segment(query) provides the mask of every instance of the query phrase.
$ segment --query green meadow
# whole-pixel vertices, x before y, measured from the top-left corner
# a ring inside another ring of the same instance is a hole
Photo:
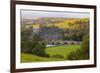
[[[75,51],[81,47],[81,45],[60,45],[62,46],[48,47],[46,48],[45,51],[48,55],[49,54],[50,57],[42,57],[35,55],[31,54],[21,53],[21,62],[27,63],[28,62],[39,62],[52,61],[62,61],[67,60],[67,55],[70,53]]]

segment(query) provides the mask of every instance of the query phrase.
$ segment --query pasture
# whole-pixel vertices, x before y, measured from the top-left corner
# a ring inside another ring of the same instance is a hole
[[[35,55],[23,53],[21,53],[21,61],[22,63],[25,62],[23,63],[32,62],[40,62],[53,61],[62,61],[67,60],[67,55],[74,51],[77,51],[75,50],[80,49],[81,45],[62,45],[60,46],[47,47],[45,50],[45,52],[50,56],[48,57],[42,57]]]

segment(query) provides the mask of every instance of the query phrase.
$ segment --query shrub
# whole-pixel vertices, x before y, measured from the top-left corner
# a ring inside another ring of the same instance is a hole
[[[80,53],[81,53],[80,49],[74,52],[71,52],[70,54],[66,56],[66,59],[71,60],[76,60],[81,59],[80,56],[81,58]]]

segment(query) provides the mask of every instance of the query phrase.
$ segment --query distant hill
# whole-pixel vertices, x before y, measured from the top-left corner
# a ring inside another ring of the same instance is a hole
[[[70,27],[75,25],[75,26],[81,23],[82,22],[89,21],[89,18],[55,18],[49,17],[45,17],[43,18],[39,18],[34,20],[32,19],[23,19],[21,20],[21,24],[22,28],[24,25],[25,27],[34,26],[32,27],[37,29],[41,26],[45,26],[49,27],[52,26],[56,26],[60,28],[65,29],[70,28]]]
[[[50,27],[48,26],[56,26],[63,29],[70,28],[71,26],[69,25],[75,24],[73,25],[81,24],[77,22],[89,21],[89,19],[87,18],[40,18],[36,20],[34,20],[33,24],[33,28],[39,28],[39,26],[44,26],[42,25]]]

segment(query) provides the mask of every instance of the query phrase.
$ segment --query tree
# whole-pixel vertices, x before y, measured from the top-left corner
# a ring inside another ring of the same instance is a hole
[[[31,52],[32,46],[32,42],[30,41],[31,39],[30,35],[31,37],[32,35],[32,26],[31,26],[28,28],[23,27],[23,29],[21,29],[21,52],[29,53],[33,53]]]
[[[46,46],[44,41],[43,40],[40,36],[39,34],[34,34],[36,35],[33,35],[32,43],[34,46],[32,48],[32,53],[36,55],[41,56],[48,57],[48,54],[45,53]]]
[[[82,48],[81,46],[84,56],[85,59],[89,59],[89,35],[85,35],[83,38],[82,44]]]
[[[72,60],[80,60],[89,59],[89,35],[85,35],[83,38],[82,45],[82,47],[76,51],[75,52],[71,52],[67,57],[67,59]]]
[[[40,56],[47,56],[45,57],[49,56],[45,53],[45,47],[46,49],[45,43],[42,39],[38,33],[34,34],[33,35],[32,29],[28,28],[28,29],[22,31],[21,34],[21,52],[27,53],[30,54],[34,54]]]

